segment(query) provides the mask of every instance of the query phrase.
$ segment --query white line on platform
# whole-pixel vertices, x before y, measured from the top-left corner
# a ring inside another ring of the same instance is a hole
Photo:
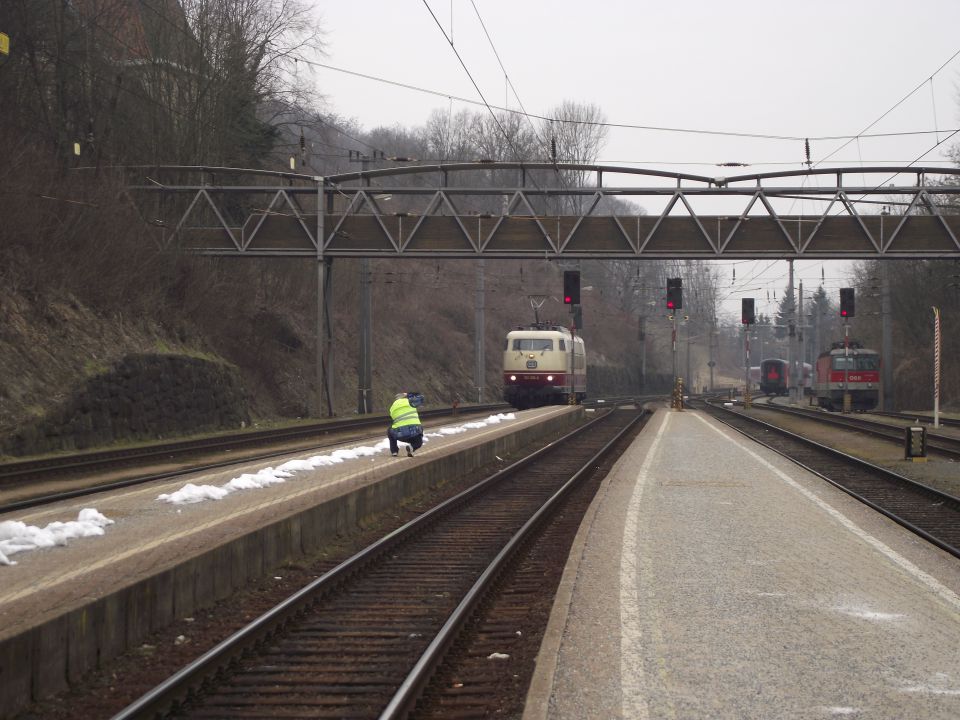
[[[805,488],[741,442],[735,437],[731,437],[699,415],[693,415],[717,433],[729,438],[739,447],[785,482],[817,505],[853,534],[881,553],[916,580],[934,592],[956,610],[960,610],[960,596],[878,539],[862,529],[847,517],[815,494]]]
[[[642,634],[640,614],[638,559],[639,533],[639,511],[650,468],[671,416],[667,413],[647,453],[636,479],[627,510],[621,555],[620,592],[622,717],[634,720],[647,720],[650,713],[643,693],[644,677],[642,650]]]

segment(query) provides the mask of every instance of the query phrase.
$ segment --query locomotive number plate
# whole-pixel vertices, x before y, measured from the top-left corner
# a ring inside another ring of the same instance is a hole
[[[537,367],[537,361],[535,360],[528,360],[526,363],[526,368],[529,369],[536,369]]]

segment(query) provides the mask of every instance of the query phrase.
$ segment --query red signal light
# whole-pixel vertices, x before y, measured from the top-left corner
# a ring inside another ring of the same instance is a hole
[[[854,288],[840,288],[840,316],[845,318],[850,317],[854,317],[855,313],[855,292]]]
[[[682,308],[682,278],[667,278],[667,284],[666,307],[671,310]]]
[[[564,304],[576,305],[580,304],[580,271],[564,271],[563,275],[564,287]]]

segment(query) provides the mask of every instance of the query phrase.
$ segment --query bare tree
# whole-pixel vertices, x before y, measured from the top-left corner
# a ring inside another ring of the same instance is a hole
[[[322,51],[321,34],[308,5],[300,0],[183,0],[184,11],[198,52],[190,65],[197,70],[184,91],[186,115],[195,132],[183,138],[193,155],[210,164],[239,165],[252,164],[268,151],[277,129],[264,112],[269,107],[274,113],[293,106],[305,96],[293,81],[298,57],[308,51]]]
[[[422,141],[431,158],[442,164],[446,162],[462,162],[476,159],[474,155],[475,151],[470,141],[469,129],[471,122],[471,113],[465,109],[456,113],[434,110],[429,117],[421,132]]]
[[[604,113],[595,105],[566,100],[547,113],[552,119],[541,124],[541,134],[550,145],[550,161],[578,164],[595,164],[606,140],[607,131]],[[583,171],[565,170],[560,173],[561,181],[568,187],[582,187],[588,182],[590,173]],[[576,196],[569,196],[563,200],[566,212],[581,212],[590,199]]]

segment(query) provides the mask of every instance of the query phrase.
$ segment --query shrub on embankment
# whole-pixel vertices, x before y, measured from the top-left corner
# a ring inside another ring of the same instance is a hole
[[[52,408],[40,418],[17,428],[9,435],[0,439],[2,453],[16,456],[42,454],[59,450],[81,450],[129,440],[138,441],[158,439],[187,431],[200,432],[242,427],[250,422],[249,404],[237,368],[220,361],[180,355],[127,355],[111,368],[90,378],[61,404]]]

